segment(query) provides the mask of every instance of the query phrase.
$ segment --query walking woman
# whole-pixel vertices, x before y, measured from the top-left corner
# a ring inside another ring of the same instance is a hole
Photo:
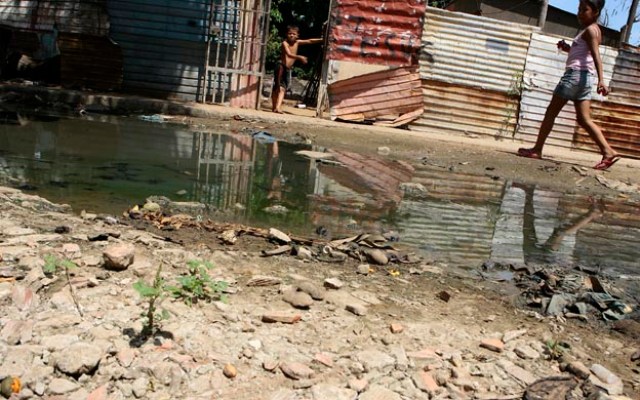
[[[604,82],[602,62],[599,51],[602,35],[598,22],[602,10],[605,4],[605,0],[581,0],[579,4],[578,17],[579,22],[584,28],[575,38],[571,46],[563,40],[557,43],[559,49],[568,53],[565,73],[554,91],[552,99],[548,107],[535,144],[533,148],[519,148],[518,156],[538,159],[542,158],[542,152],[545,142],[553,127],[556,118],[561,110],[569,100],[573,100],[579,125],[584,128],[597,145],[602,155],[602,160],[592,168],[604,171],[620,160],[620,156],[610,147],[599,126],[594,123],[590,116],[591,102],[591,94],[594,78],[597,77],[597,92],[605,97],[610,91]]]

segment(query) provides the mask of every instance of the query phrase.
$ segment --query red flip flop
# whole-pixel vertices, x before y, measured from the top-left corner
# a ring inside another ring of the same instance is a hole
[[[619,159],[620,161],[621,157],[617,155],[616,156],[608,157],[603,157],[603,159],[593,167],[593,169],[600,170],[606,170],[616,163]]]
[[[523,148],[519,148],[517,154],[518,156],[527,158],[540,159],[542,158],[540,154],[536,152],[532,149]]]

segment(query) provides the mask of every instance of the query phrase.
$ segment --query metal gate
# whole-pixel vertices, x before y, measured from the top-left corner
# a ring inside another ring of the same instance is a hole
[[[203,80],[202,102],[227,104],[233,107],[250,108],[258,108],[263,81],[264,64],[268,35],[270,6],[271,0],[211,0],[205,68],[205,76]]]

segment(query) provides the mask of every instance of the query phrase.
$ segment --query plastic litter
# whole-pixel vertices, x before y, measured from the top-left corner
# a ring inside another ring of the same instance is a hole
[[[259,131],[252,134],[253,139],[261,143],[266,144],[274,143],[278,140],[275,138],[269,133],[265,131]]]

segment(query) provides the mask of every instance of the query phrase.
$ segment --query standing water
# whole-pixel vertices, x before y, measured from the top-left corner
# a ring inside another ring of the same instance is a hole
[[[637,204],[553,192],[512,182],[496,181],[489,177],[458,174],[421,166],[415,171],[405,165],[384,158],[276,141],[267,133],[248,135],[197,131],[181,124],[156,123],[134,118],[101,117],[80,119],[51,116],[25,116],[4,113],[0,133],[0,184],[19,188],[58,203],[68,203],[77,213],[82,210],[119,215],[134,204],[143,204],[148,196],[164,196],[174,201],[204,203],[209,217],[264,227],[272,226],[306,236],[318,234],[335,237],[362,232],[396,231],[401,241],[416,248],[429,257],[455,265],[475,267],[488,259],[513,263],[532,263],[577,264],[610,268],[620,274],[637,275],[640,252],[640,215]]]

